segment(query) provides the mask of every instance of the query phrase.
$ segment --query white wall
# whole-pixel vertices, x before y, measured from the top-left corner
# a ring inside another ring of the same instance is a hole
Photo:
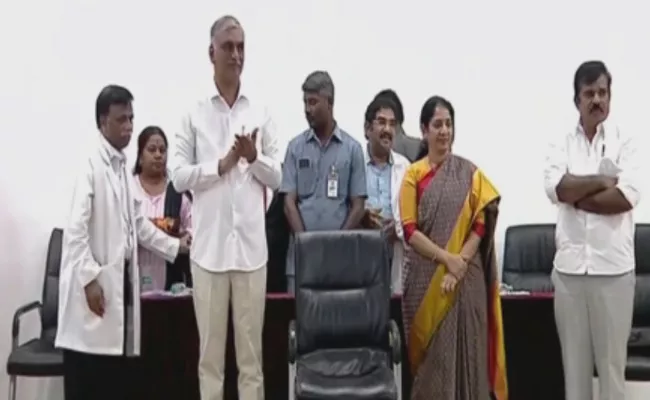
[[[245,81],[252,94],[270,100],[284,143],[305,128],[300,87],[307,74],[316,69],[329,70],[336,84],[336,116],[341,126],[361,140],[364,108],[378,90],[392,86],[405,102],[407,132],[419,136],[417,122],[421,105],[432,93],[447,96],[457,108],[457,152],[474,160],[492,178],[503,194],[499,241],[508,224],[554,221],[554,210],[546,201],[541,186],[542,151],[547,137],[572,128],[577,116],[572,104],[572,75],[581,61],[602,58],[614,73],[613,109],[629,129],[643,137],[647,126],[640,115],[647,113],[650,63],[646,44],[650,31],[643,19],[642,3],[623,2],[575,1],[522,2],[513,0],[425,2],[413,0],[304,1],[290,0],[153,1],[43,0],[0,4],[0,42],[3,56],[0,77],[0,185],[0,258],[0,339],[0,359],[3,363],[9,352],[10,317],[17,305],[39,298],[47,240],[51,227],[62,225],[68,208],[74,161],[94,134],[94,100],[99,90],[109,82],[128,86],[135,95],[136,133],[147,124],[159,124],[171,135],[186,104],[211,90],[211,75],[207,55],[210,25],[220,14],[233,13],[240,19],[247,33]],[[38,381],[26,381],[34,386],[22,385],[21,399],[45,399],[46,385]],[[650,214],[647,200],[637,211],[639,221],[649,221]],[[36,319],[28,321],[25,334],[38,331]],[[6,393],[7,376],[0,376],[0,393]]]

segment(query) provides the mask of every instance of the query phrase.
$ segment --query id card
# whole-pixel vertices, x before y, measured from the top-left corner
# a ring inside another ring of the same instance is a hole
[[[327,197],[330,198],[337,198],[338,196],[338,174],[335,169],[333,165],[332,168],[328,176],[327,183]]]

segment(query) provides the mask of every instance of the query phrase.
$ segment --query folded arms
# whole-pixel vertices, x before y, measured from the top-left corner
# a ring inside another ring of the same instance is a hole
[[[632,139],[627,138],[622,144],[618,159],[618,165],[622,172],[616,178],[603,175],[577,175],[569,173],[569,166],[568,154],[565,143],[551,145],[547,154],[544,175],[545,190],[548,197],[554,204],[565,203],[587,212],[605,215],[610,215],[622,213],[632,210],[638,203],[640,198],[639,183],[640,162],[637,149]]]

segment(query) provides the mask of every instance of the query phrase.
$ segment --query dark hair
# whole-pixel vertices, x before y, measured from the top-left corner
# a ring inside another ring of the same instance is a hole
[[[166,147],[168,147],[168,141],[166,136],[164,132],[160,127],[156,126],[148,126],[142,130],[138,137],[137,155],[133,169],[133,175],[139,175],[142,171],[140,161],[141,157],[147,143],[152,136],[157,135],[161,136]]]
[[[133,102],[134,98],[130,91],[122,86],[114,85],[108,85],[101,90],[96,100],[95,116],[97,129],[99,129],[101,124],[100,121],[101,117],[107,116],[112,105],[128,105]]]
[[[390,100],[395,104],[396,108],[394,111],[396,116],[396,118],[399,124],[403,124],[404,120],[404,115],[403,106],[398,96],[394,90],[390,89],[384,89],[378,93],[375,97],[375,99],[382,97],[386,98]]]
[[[437,107],[441,107],[448,110],[451,118],[452,127],[455,127],[455,113],[454,108],[450,101],[440,96],[432,96],[426,101],[422,107],[420,115],[420,122],[421,126],[428,126],[434,115]],[[421,141],[420,152],[417,159],[420,159],[428,153],[428,145],[425,139]],[[454,134],[455,136],[455,129]]]
[[[333,105],[334,101],[334,95],[335,91],[332,79],[328,72],[319,70],[313,72],[308,75],[301,87],[302,91],[306,93],[314,93],[322,95],[326,97],[330,105]]]
[[[365,123],[369,124],[373,122],[378,112],[383,109],[388,109],[392,110],[397,120],[397,106],[393,101],[386,97],[375,97],[366,108],[365,117]]]
[[[365,114],[365,124],[372,124],[378,112],[383,109],[388,109],[392,110],[397,120],[397,107],[394,102],[387,97],[375,97],[370,103],[367,107]],[[367,140],[368,138],[364,128],[364,134]]]
[[[581,64],[575,72],[573,84],[574,90],[574,102],[577,106],[579,98],[580,90],[583,85],[591,85],[603,75],[608,79],[608,91],[611,91],[612,77],[605,64],[601,61],[588,61]]]
[[[427,126],[430,122],[434,115],[436,108],[440,107],[444,108],[448,110],[451,118],[452,127],[455,126],[455,112],[453,106],[450,101],[440,96],[432,96],[426,101],[422,107],[420,115],[420,125]]]

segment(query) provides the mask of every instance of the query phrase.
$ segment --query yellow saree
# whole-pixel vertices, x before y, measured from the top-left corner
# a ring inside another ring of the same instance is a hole
[[[452,293],[444,294],[441,289],[442,279],[447,271],[444,265],[436,264],[421,256],[412,249],[408,251],[404,279],[403,312],[409,359],[414,380],[412,399],[429,399],[433,398],[466,400],[489,399],[491,395],[498,400],[507,400],[507,385],[500,302],[493,239],[498,207],[499,194],[483,173],[470,162],[457,156],[450,156],[437,171],[432,172],[426,159],[414,163],[408,171],[402,188],[400,209],[406,232],[417,229],[439,246],[454,254],[459,254],[472,230],[481,227],[482,241],[478,252],[469,265],[467,274]]]

